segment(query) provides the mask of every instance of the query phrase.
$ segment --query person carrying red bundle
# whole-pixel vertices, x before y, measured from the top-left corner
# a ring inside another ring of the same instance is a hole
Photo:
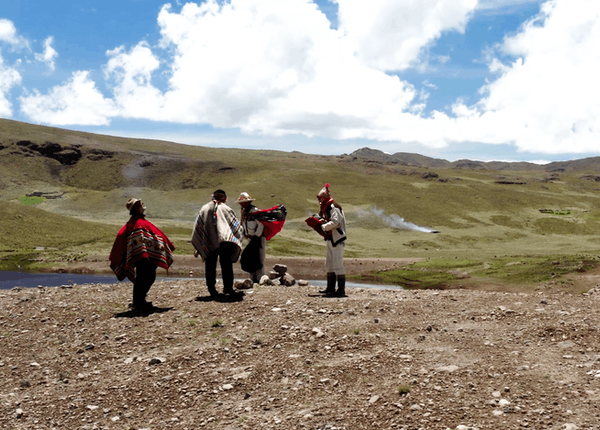
[[[307,224],[324,237],[327,243],[326,265],[327,273],[327,286],[325,290],[320,292],[328,296],[342,297],[346,297],[345,288],[346,274],[343,262],[343,257],[346,240],[346,223],[344,213],[342,208],[331,196],[328,183],[320,191],[317,196],[320,207],[319,216],[310,217],[306,219]]]
[[[259,283],[262,277],[265,273],[264,265],[266,254],[266,241],[270,239],[280,232],[284,224],[287,213],[284,205],[277,205],[269,209],[261,210],[252,204],[254,200],[248,193],[242,192],[237,201],[240,205],[241,209],[241,222],[244,229],[244,235],[249,241],[242,253],[241,262],[242,269],[250,274],[251,278],[254,283]]]

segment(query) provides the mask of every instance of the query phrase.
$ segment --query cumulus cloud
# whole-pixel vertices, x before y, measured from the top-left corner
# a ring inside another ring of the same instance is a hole
[[[58,56],[57,52],[52,46],[54,40],[52,36],[49,36],[44,42],[44,51],[41,53],[36,53],[35,58],[37,61],[45,63],[49,68],[50,70],[55,71],[55,60]]]
[[[151,84],[152,73],[159,68],[160,62],[145,42],[141,42],[129,52],[125,51],[124,47],[120,47],[107,53],[110,59],[105,68],[105,75],[108,81],[114,83],[114,100],[121,116],[129,118],[142,118],[156,120],[162,120],[161,108],[163,96],[161,92]]]
[[[5,19],[0,19],[0,42],[3,42],[11,46],[11,48],[16,50],[28,47],[28,43],[26,39],[17,34],[17,30],[13,22],[9,20]]]
[[[409,108],[417,93],[412,86],[361,63],[354,54],[354,46],[338,31],[330,29],[330,23],[312,2],[306,0],[274,1],[270,0],[234,1],[225,4],[209,1],[200,5],[186,4],[178,14],[165,7],[159,15],[163,46],[173,48],[175,52],[170,89],[165,95],[165,113],[184,122],[205,122],[220,127],[235,127],[247,132],[260,132],[273,135],[297,133],[342,138],[357,136],[377,126],[375,122],[388,112],[400,113]]]
[[[0,56],[0,116],[10,117],[12,114],[12,103],[7,99],[7,94],[11,89],[14,86],[20,83],[22,78],[16,69],[5,66],[2,56]]]
[[[378,0],[335,0],[339,7],[339,28],[354,47],[358,59],[365,65],[382,71],[403,70],[420,63],[424,49],[446,31],[456,31],[463,32],[469,17],[477,5],[478,0],[424,0],[416,1]]]
[[[496,58],[489,66],[502,74],[484,88],[484,97],[476,106],[468,107],[458,104],[455,108],[460,128],[468,127],[469,132],[462,135],[470,140],[489,143],[502,143],[511,142],[524,151],[553,153],[570,152],[597,152],[599,148],[600,126],[600,87],[597,83],[600,66],[600,2],[593,0],[552,0],[544,4],[539,15],[524,24],[518,33],[505,39],[498,48],[498,52],[509,56],[509,62]],[[458,132],[455,138],[462,136]]]
[[[110,116],[115,112],[114,103],[103,96],[89,76],[87,71],[79,71],[74,73],[69,81],[62,85],[53,87],[47,95],[43,95],[36,91],[32,94],[20,97],[21,111],[27,116],[37,122],[63,126],[76,124],[81,125],[108,125]]]
[[[131,49],[122,46],[108,52],[103,74],[112,94],[110,100],[104,97],[86,71],[75,72],[70,80],[44,95],[35,92],[21,98],[23,112],[36,121],[59,125],[76,124],[107,125],[112,117],[138,118],[237,129],[250,134],[277,136],[294,134],[341,139],[365,139],[441,148],[453,143],[470,142],[516,145],[520,150],[536,152],[597,152],[600,133],[600,87],[596,83],[600,60],[600,3],[596,0],[547,0],[539,14],[489,52],[490,81],[481,89],[481,101],[469,107],[457,99],[451,113],[437,112],[425,113],[430,90],[419,90],[390,72],[421,66],[429,58],[428,49],[446,31],[462,32],[478,5],[477,0],[375,0],[368,2],[353,0],[336,0],[339,12],[337,29],[333,29],[326,17],[311,0],[207,0],[199,4],[187,2],[178,12],[165,5],[157,17],[162,39],[157,47],[142,41]],[[487,0],[485,8],[526,4],[530,0]],[[16,35],[5,22],[4,34],[0,26],[0,40],[12,40]],[[153,82],[159,73],[168,78],[165,88]],[[435,90],[426,80],[422,85]]]

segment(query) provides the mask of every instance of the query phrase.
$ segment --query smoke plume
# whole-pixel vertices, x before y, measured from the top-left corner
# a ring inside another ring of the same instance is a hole
[[[405,219],[395,214],[386,215],[383,210],[373,207],[369,212],[377,217],[381,220],[387,225],[393,228],[405,229],[427,233],[439,233],[439,231],[419,226],[411,222],[406,221]],[[363,215],[366,213],[363,211],[359,211],[359,216]]]

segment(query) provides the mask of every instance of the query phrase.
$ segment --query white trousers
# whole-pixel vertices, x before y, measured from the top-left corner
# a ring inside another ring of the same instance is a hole
[[[331,241],[327,241],[326,268],[328,273],[334,272],[337,275],[346,275],[345,269],[343,265],[343,256],[344,252],[345,242],[340,243],[336,246],[332,245]]]

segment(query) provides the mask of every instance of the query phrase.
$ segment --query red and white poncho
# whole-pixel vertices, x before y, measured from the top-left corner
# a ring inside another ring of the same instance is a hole
[[[134,215],[130,219],[121,229],[118,233],[109,256],[110,266],[120,281],[126,277],[133,282],[135,279],[135,264],[143,258],[147,258],[158,267],[162,267],[167,271],[173,262],[172,251],[176,248],[163,232],[150,222],[146,220],[144,216]]]

